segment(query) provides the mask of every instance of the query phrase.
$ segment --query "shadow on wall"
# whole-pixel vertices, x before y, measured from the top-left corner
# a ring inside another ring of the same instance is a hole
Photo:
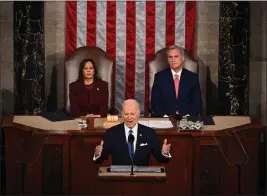
[[[206,65],[200,57],[197,57],[198,64],[201,64],[206,66],[207,68],[207,84],[206,101],[206,115],[218,115],[220,112],[220,106],[218,98],[218,89],[216,85],[211,81],[211,74],[209,65]],[[205,107],[204,105],[203,107]]]
[[[14,112],[14,95],[10,90],[6,89],[0,89],[0,94],[1,92],[2,97],[0,104],[0,109],[1,109],[0,113],[1,115],[4,114],[13,114]]]
[[[57,82],[58,76],[57,78],[58,72],[57,67],[55,64],[52,69],[51,80],[50,88],[50,92],[48,96],[47,97],[47,103],[46,107],[48,112],[53,112],[57,110],[57,101],[58,97],[57,92],[58,86]]]
[[[46,70],[45,74],[50,74],[45,78],[51,82],[47,82],[46,80],[46,84],[50,84],[48,88],[46,88],[46,107],[46,111],[50,112],[54,112],[58,110],[62,110],[64,106],[63,107],[60,103],[64,102],[64,54],[55,54],[46,58],[46,65]],[[50,66],[47,62],[56,62]],[[62,57],[58,60],[57,61],[57,56],[58,56]],[[48,66],[52,67],[51,68],[50,70]],[[52,70],[51,71],[51,72],[48,71]]]

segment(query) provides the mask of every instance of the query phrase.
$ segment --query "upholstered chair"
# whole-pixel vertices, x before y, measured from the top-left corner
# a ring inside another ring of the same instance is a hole
[[[200,64],[192,58],[189,52],[184,49],[184,53],[185,61],[183,67],[188,70],[198,74],[200,83],[201,93],[203,105],[203,108],[202,115],[206,114],[207,86],[207,69],[206,65],[202,64]],[[163,48],[156,53],[154,58],[149,62],[149,87],[150,91],[149,96],[150,94],[151,96],[152,85],[153,87],[154,78],[155,74],[160,71],[169,67],[168,61],[167,59],[166,48]],[[150,95],[150,99],[151,99],[151,97]]]
[[[83,59],[90,58],[95,61],[98,74],[99,77],[103,80],[107,82],[108,82],[109,96],[109,108],[113,107],[111,102],[112,100],[112,85],[113,69],[114,61],[110,58],[108,56],[105,51],[104,51],[100,48],[96,47],[84,46],[76,49],[65,61],[65,112],[70,113],[69,87],[69,84],[77,80],[78,76],[79,69],[80,63]]]

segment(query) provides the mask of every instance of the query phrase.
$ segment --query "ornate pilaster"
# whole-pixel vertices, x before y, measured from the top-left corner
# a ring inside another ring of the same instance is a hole
[[[45,55],[44,54],[44,2],[14,2],[14,79],[15,109],[15,113],[20,114],[38,114],[44,110],[45,83],[45,79],[44,75],[45,71],[44,60]]]
[[[220,114],[237,115],[247,115],[249,107],[249,92],[248,85],[249,73],[249,36],[250,30],[249,26],[250,16],[249,17],[250,3],[248,2],[220,2],[219,32],[219,54],[218,87],[218,92],[220,103]]]

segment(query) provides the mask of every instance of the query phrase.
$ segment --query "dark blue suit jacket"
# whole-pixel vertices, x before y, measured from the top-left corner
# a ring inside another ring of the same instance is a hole
[[[131,165],[131,160],[126,139],[125,131],[124,126],[124,122],[118,125],[111,128],[105,133],[103,149],[101,156],[93,162],[97,163],[101,163],[108,158],[109,154],[111,155],[112,159],[112,165]],[[150,158],[151,152],[158,162],[165,163],[170,159],[162,155],[161,149],[162,147],[154,130],[151,128],[138,124],[138,128],[137,139],[134,157],[133,161],[134,165],[143,166],[149,166]],[[141,146],[139,145],[143,143],[143,144],[147,143],[147,145]]]
[[[154,84],[153,85],[151,95],[151,104],[152,110],[155,114],[162,115],[174,115],[177,109],[182,116],[187,114],[195,116],[200,114],[202,110],[202,102],[201,93],[198,75],[184,68],[182,70],[179,86],[178,100],[175,94],[175,89],[172,72],[170,68],[168,68],[155,74]]]

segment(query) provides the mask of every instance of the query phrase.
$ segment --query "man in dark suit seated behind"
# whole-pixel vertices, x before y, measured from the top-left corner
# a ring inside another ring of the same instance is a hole
[[[164,115],[168,115],[181,114],[182,116],[189,115],[193,115],[195,116],[200,114],[202,110],[202,102],[201,93],[198,75],[182,67],[184,60],[183,49],[178,46],[174,45],[167,48],[167,56],[170,67],[166,69],[155,74],[155,77],[152,89],[151,96],[151,104],[152,110],[155,114],[163,116]]]
[[[124,122],[109,129],[106,133],[103,141],[101,141],[100,145],[96,146],[94,155],[93,159],[95,163],[101,163],[108,158],[110,153],[112,157],[112,165],[131,165],[132,159],[129,152],[128,145],[128,136],[132,130],[134,138],[133,146],[134,152],[133,161],[134,165],[143,166],[148,166],[150,159],[151,152],[158,161],[166,164],[171,157],[170,152],[170,148],[171,144],[167,144],[167,140],[165,139],[161,149],[159,141],[155,132],[152,128],[139,124],[138,125],[138,121],[140,114],[140,110],[139,105],[137,101],[133,99],[125,100],[122,106],[122,115]]]

